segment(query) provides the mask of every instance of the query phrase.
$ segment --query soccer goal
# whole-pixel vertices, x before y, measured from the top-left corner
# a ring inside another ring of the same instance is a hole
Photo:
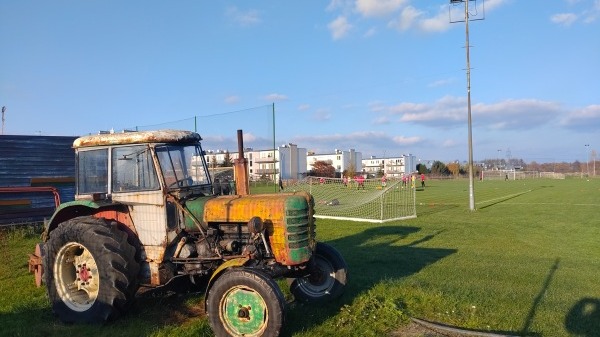
[[[527,171],[505,170],[486,170],[481,173],[481,180],[515,180],[532,179],[536,179],[542,177],[538,171]]]
[[[385,183],[378,179],[368,179],[360,180],[333,178],[309,177],[285,188],[297,191],[307,191],[313,195],[315,202],[315,218],[323,218],[380,223],[416,217],[415,194],[415,189],[409,181],[406,185],[400,180],[388,179]]]

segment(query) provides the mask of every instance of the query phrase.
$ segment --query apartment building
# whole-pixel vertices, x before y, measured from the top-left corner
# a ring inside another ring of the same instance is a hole
[[[277,149],[261,150],[255,150],[251,148],[244,149],[244,155],[248,162],[249,176],[251,180],[257,180],[266,179],[272,181],[295,179],[301,179],[306,176],[307,170],[306,171],[307,151],[305,148],[300,148],[295,144],[290,143],[279,146]],[[229,152],[221,150],[213,151],[208,150],[205,156],[209,168],[213,168],[220,167],[226,160],[228,155],[231,162],[238,158],[238,152]]]
[[[347,151],[336,149],[333,153],[321,154],[308,153],[306,161],[306,170],[308,171],[312,170],[312,165],[318,161],[323,161],[333,166],[337,176],[341,176],[342,173],[347,170],[354,170],[354,172],[363,172],[362,163],[362,153],[354,150],[356,149],[351,149]]]
[[[416,156],[409,154],[397,157],[379,158],[372,156],[368,159],[362,160],[363,171],[370,176],[378,176],[383,173],[390,178],[401,178],[403,174],[409,174],[416,171]]]

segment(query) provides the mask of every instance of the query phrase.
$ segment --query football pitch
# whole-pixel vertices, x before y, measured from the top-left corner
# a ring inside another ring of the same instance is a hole
[[[474,181],[476,212],[469,211],[468,180],[427,180],[425,188],[416,190],[417,218],[380,224],[323,219],[317,219],[317,239],[333,245],[341,252],[348,263],[350,274],[346,293],[337,302],[320,305],[308,305],[294,302],[283,279],[279,284],[289,300],[284,336],[383,336],[391,334],[407,324],[410,316],[469,329],[519,336],[600,336],[600,179],[589,180],[572,178],[563,180],[538,179],[509,181]],[[27,269],[27,255],[38,240],[38,234],[27,230],[0,231],[0,315],[0,336],[59,336],[84,334],[94,336],[211,336],[204,311],[202,291],[138,298],[127,315],[117,321],[101,326],[63,325],[52,316],[44,290],[35,287]]]

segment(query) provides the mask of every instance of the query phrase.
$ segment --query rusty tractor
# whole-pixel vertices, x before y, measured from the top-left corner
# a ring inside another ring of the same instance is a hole
[[[249,191],[248,164],[244,158],[242,132],[238,130],[238,158],[234,163],[236,195],[216,195],[201,145],[201,137],[195,132],[162,130],[91,135],[74,140],[77,174],[75,200],[61,204],[45,225],[42,241],[30,257],[30,271],[35,272],[38,285],[45,284],[53,312],[64,322],[103,322],[117,318],[128,309],[140,287],[160,288],[180,279],[206,285],[204,303],[210,325],[217,336],[278,336],[284,324],[286,302],[276,279],[286,278],[296,300],[312,302],[329,301],[341,295],[347,282],[347,265],[338,251],[329,245],[315,241],[314,199],[306,192],[250,195]]]

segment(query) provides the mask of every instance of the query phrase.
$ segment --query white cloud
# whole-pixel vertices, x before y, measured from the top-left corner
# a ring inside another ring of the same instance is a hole
[[[226,13],[227,17],[228,17],[235,22],[240,25],[245,26],[249,26],[257,24],[261,22],[260,15],[257,10],[251,10],[243,11],[236,7],[232,6],[227,8]]]
[[[329,23],[328,27],[331,33],[334,40],[337,40],[345,37],[349,32],[352,28],[352,25],[348,22],[347,18],[343,16],[339,16],[339,17],[330,23]]]
[[[565,26],[569,26],[573,23],[578,19],[577,15],[573,13],[562,13],[558,14],[552,15],[550,19],[553,23]]]
[[[584,23],[588,24],[593,22],[597,20],[600,16],[600,0],[595,0],[593,5],[591,9],[584,11],[583,15],[584,17]]]
[[[336,11],[341,14],[327,26],[335,40],[346,37],[355,27],[349,23],[354,21],[357,27],[363,22],[373,23],[377,24],[378,20],[386,20],[389,16],[395,17],[387,22],[387,27],[401,32],[416,30],[427,33],[443,32],[449,30],[452,26],[451,22],[464,20],[464,8],[462,3],[451,5],[446,2],[437,6],[431,12],[427,9],[431,4],[414,1],[410,4],[410,0],[353,0],[354,10],[349,10],[351,0],[332,0],[327,7],[326,11]],[[483,18],[483,13],[491,11],[512,0],[486,0],[484,12],[483,1],[469,2],[474,8],[470,9],[473,18]],[[368,37],[373,35],[377,26],[375,28],[359,29],[367,32],[362,35]],[[354,20],[357,15],[362,18]]]
[[[246,132],[246,133],[243,134],[243,137],[244,141],[248,142],[252,142],[257,140],[257,138],[254,134]]]
[[[392,124],[391,123],[391,121],[389,117],[385,116],[381,116],[377,118],[373,121],[373,124],[380,125]]]
[[[332,116],[328,109],[318,109],[313,115],[313,119],[317,120],[318,121],[326,121],[330,120]]]
[[[435,16],[428,18],[422,19],[418,22],[418,26],[419,30],[430,33],[437,32],[442,32],[447,30],[452,26],[448,17],[448,13],[442,10],[440,10]]]
[[[571,112],[561,121],[561,125],[570,128],[591,131],[597,131],[600,127],[600,105],[590,105],[581,109],[575,110]]]
[[[417,19],[424,14],[424,13],[411,6],[408,6],[403,9],[398,18],[393,20],[388,23],[388,27],[396,29],[400,31],[405,31],[411,28],[414,24]]]
[[[302,104],[297,107],[297,109],[300,111],[304,111],[309,110],[311,106],[308,104]]]
[[[386,16],[396,11],[404,5],[408,0],[356,0],[356,8],[357,12],[366,17],[371,17]]]
[[[459,145],[457,141],[453,139],[448,139],[442,142],[442,147],[444,148],[448,148],[457,147],[455,146]]]
[[[455,81],[454,80],[453,78],[448,78],[450,79],[443,79],[437,80],[428,84],[428,87],[439,87],[451,84]]]
[[[273,94],[269,94],[263,97],[264,100],[271,102],[284,101],[288,100],[288,98],[287,96],[282,94],[272,93]]]
[[[377,33],[377,29],[373,27],[372,27],[363,34],[364,35],[362,36],[367,38],[373,36]]]
[[[506,100],[491,104],[479,103],[471,105],[472,124],[489,129],[503,129],[518,130],[534,128],[553,122],[564,111],[558,103],[531,99],[520,99],[516,100]],[[468,115],[466,98],[462,97],[446,96],[433,103],[421,103],[405,102],[389,107],[383,116],[400,116],[395,120],[402,123],[410,123],[434,127],[440,127],[444,128],[465,126]]]
[[[400,136],[396,136],[392,138],[394,142],[395,143],[401,145],[411,145],[416,144],[422,142],[422,138],[420,137],[414,136],[410,137]]]
[[[486,0],[484,6],[485,6],[485,10],[488,11],[493,10],[508,2],[510,0]]]
[[[235,95],[231,95],[231,96],[226,97],[224,101],[228,104],[234,104],[239,102],[240,101],[240,97]]]

